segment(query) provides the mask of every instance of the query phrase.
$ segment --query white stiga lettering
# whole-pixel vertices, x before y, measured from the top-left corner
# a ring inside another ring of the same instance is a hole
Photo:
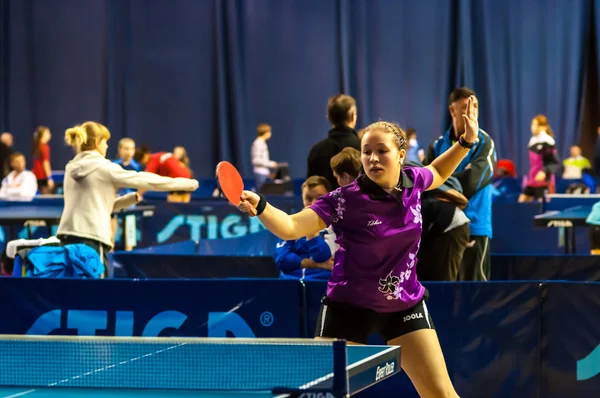
[[[548,227],[567,228],[573,227],[573,225],[571,221],[565,220],[553,220],[548,223]]]

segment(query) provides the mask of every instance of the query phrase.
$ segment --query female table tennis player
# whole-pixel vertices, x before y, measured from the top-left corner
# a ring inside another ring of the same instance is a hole
[[[342,339],[364,345],[370,332],[380,332],[390,345],[401,345],[403,349],[402,365],[421,397],[458,397],[449,377],[440,345],[424,300],[427,296],[424,287],[418,282],[415,269],[422,228],[420,197],[423,191],[437,188],[453,173],[477,138],[478,122],[473,112],[473,97],[467,107],[465,132],[454,146],[427,167],[402,167],[406,154],[407,141],[405,133],[394,123],[378,122],[366,127],[361,140],[362,154],[361,158],[365,173],[349,185],[337,189],[319,199],[310,207],[290,216],[267,203],[264,197],[248,191],[243,192],[239,210],[249,212],[253,206],[261,222],[279,238],[289,240],[309,235],[332,225],[339,245],[317,327],[317,336]]]
[[[158,191],[195,191],[198,187],[198,181],[186,178],[169,178],[150,173],[127,170],[105,158],[110,134],[106,126],[93,122],[87,122],[81,125],[65,130],[65,142],[74,148],[77,154],[66,166],[64,180],[64,208],[56,236],[64,243],[83,243],[92,247],[100,255],[102,262],[106,265],[107,253],[112,249],[111,212],[136,204],[142,198],[135,192],[117,197],[118,188],[131,188]]]

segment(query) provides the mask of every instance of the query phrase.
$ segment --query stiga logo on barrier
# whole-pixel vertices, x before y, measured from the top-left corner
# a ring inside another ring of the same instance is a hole
[[[112,314],[109,321],[109,312],[97,310],[70,310],[66,311],[52,310],[40,315],[26,333],[30,335],[45,335],[66,329],[76,330],[78,335],[93,336],[99,331],[103,331],[102,335],[127,336],[134,336],[134,312],[128,311],[117,311]],[[198,337],[199,329],[207,328],[207,337],[255,337],[254,333],[246,321],[238,314],[234,312],[208,312],[208,320],[205,324],[190,328],[191,337]],[[155,315],[143,325],[141,337],[157,337],[164,331],[168,329],[179,330],[188,318],[187,314],[177,311],[164,311]],[[261,315],[261,319],[266,317],[265,313],[270,315],[270,323],[273,324],[273,317],[270,312],[266,312]],[[138,324],[136,329],[140,329]]]
[[[573,227],[573,223],[571,221],[565,220],[554,220],[547,223],[548,227],[561,228],[568,228]]]
[[[329,393],[304,393],[300,395],[300,398],[335,398],[335,396],[333,394]]]
[[[188,227],[190,232],[190,239],[198,241],[205,235],[205,239],[232,238],[244,236],[262,231],[266,229],[262,223],[257,218],[253,217],[248,220],[236,214],[231,214],[224,217],[220,222],[216,215],[178,215],[172,218],[162,230],[157,233],[157,242],[162,243],[168,241],[180,227]]]

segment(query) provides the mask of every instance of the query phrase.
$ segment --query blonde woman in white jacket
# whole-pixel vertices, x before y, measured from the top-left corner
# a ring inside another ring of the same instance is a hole
[[[152,173],[125,170],[120,166],[105,158],[110,134],[106,127],[98,123],[89,121],[85,123],[65,130],[65,142],[74,148],[77,154],[66,166],[64,180],[64,208],[56,236],[64,243],[85,243],[98,252],[105,266],[108,253],[112,248],[111,214],[115,211],[129,207],[139,202],[141,198],[136,192],[117,197],[117,190],[121,188],[130,188],[155,191],[195,191],[200,184],[195,179],[163,177]]]

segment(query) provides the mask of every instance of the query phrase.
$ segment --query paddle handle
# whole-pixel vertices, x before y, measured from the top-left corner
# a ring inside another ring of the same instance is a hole
[[[249,212],[248,213],[249,215],[253,217],[257,215],[257,210],[253,207],[251,207]]]

